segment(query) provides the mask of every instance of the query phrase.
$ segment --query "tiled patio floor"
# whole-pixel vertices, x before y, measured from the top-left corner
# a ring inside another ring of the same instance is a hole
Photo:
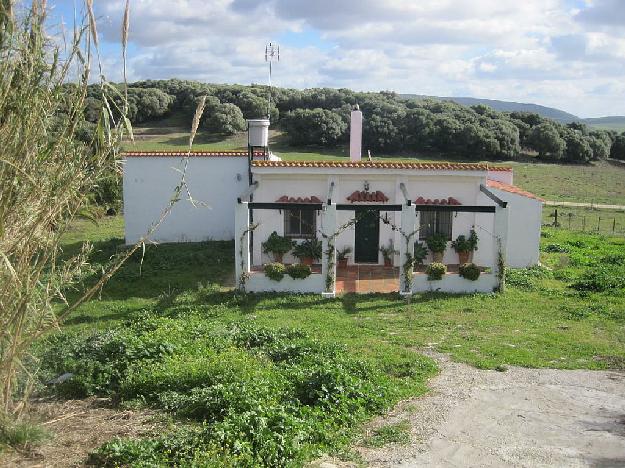
[[[362,293],[379,292],[386,293],[399,291],[399,269],[395,267],[386,267],[374,265],[356,265],[345,268],[337,268],[336,285],[336,291],[338,294],[343,293]]]

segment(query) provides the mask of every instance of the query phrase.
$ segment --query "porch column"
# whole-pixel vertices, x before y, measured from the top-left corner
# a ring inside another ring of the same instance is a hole
[[[492,270],[494,275],[501,277],[499,258],[500,251],[502,255],[504,263],[507,250],[508,227],[509,221],[509,211],[507,207],[502,207],[496,204],[494,218],[494,240],[493,244],[494,254],[494,263]]]
[[[235,203],[235,228],[234,232],[235,242],[235,283],[238,289],[244,290],[245,286],[245,277],[250,271],[250,243],[249,226],[250,220],[248,202]]]
[[[416,224],[416,207],[412,204],[406,204],[402,206],[401,219],[400,246],[400,254],[399,258],[400,264],[399,270],[400,280],[400,295],[409,296],[412,294],[412,280],[408,285],[406,279],[406,274],[404,266],[407,259],[407,254],[414,255],[414,247]],[[410,278],[413,278],[410,273]]]
[[[322,213],[322,275],[324,287],[322,294],[323,297],[332,298],[336,296],[336,240],[335,233],[337,229],[337,219],[336,206],[333,202],[324,206]]]

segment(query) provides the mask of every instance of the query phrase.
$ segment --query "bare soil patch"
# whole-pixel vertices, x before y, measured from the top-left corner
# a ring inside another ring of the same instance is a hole
[[[406,445],[391,445],[380,448],[356,447],[369,466],[431,466],[446,467],[469,466],[596,466],[607,467],[625,466],[625,373],[612,371],[533,369],[511,367],[505,372],[478,370],[467,365],[452,362],[446,355],[427,353],[437,360],[442,372],[430,382],[431,393],[421,398],[403,402],[387,415],[372,422],[369,432],[384,425],[407,421],[411,424],[410,443]]]
[[[87,460],[88,454],[104,443],[116,437],[143,437],[157,432],[165,425],[157,412],[145,410],[121,410],[112,407],[108,399],[91,398],[83,400],[70,400],[66,401],[50,400],[37,400],[32,403],[33,420],[39,420],[52,436],[41,445],[29,449],[0,454],[0,466],[23,467],[67,467],[84,466]]]

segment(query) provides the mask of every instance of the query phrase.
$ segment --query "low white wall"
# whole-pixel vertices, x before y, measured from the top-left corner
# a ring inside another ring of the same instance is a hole
[[[441,280],[433,281],[428,280],[428,275],[420,273],[413,275],[412,288],[413,292],[437,291],[451,293],[472,293],[479,292],[484,293],[493,292],[498,285],[498,281],[496,276],[491,274],[482,273],[476,281],[472,281],[464,278],[458,274],[454,273],[445,274]]]
[[[247,157],[218,156],[210,157],[195,156],[189,159],[186,177],[190,195],[200,203],[195,207],[188,199],[185,189],[181,195],[182,198],[152,236],[151,239],[158,242],[193,242],[209,240],[229,240],[234,238],[234,207],[237,199],[248,187]],[[123,181],[125,236],[126,244],[133,244],[148,232],[152,224],[158,221],[163,211],[168,205],[181,178],[181,172],[184,166],[184,160],[179,157],[129,157],[125,160]]]
[[[325,283],[322,275],[314,273],[303,279],[294,279],[286,275],[279,281],[275,281],[267,278],[263,272],[251,272],[245,287],[247,292],[262,292],[266,291],[277,292],[300,293],[321,293],[324,289]]]

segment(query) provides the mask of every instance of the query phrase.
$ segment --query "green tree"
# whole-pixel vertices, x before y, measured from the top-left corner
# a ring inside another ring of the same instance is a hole
[[[335,144],[344,136],[348,126],[346,122],[336,113],[325,109],[318,108],[314,109],[299,109],[287,113],[281,121],[282,128],[286,131],[289,140],[291,144],[300,145],[330,145]]]
[[[535,150],[539,153],[539,158],[544,159],[561,159],[564,155],[566,148],[566,142],[560,135],[558,131],[552,123],[548,122],[544,122],[534,127],[533,127],[528,138],[528,142],[531,148]]]
[[[625,131],[621,135],[617,135],[612,145],[610,153],[610,157],[614,159],[625,161]]]
[[[589,142],[589,138],[585,136],[578,130],[569,130],[565,132],[564,140],[566,142],[565,159],[572,162],[587,162],[591,160],[593,156],[593,152]]]
[[[232,135],[245,130],[246,128],[246,122],[241,111],[235,104],[225,103],[212,108],[208,112],[207,117],[204,123],[204,127],[212,132],[225,135]]]

